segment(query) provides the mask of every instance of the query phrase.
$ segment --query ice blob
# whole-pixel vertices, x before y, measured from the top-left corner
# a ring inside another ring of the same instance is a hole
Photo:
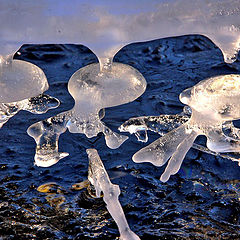
[[[39,166],[46,167],[50,166],[57,162],[62,158],[68,155],[68,153],[58,153],[58,143],[59,135],[64,132],[68,128],[71,133],[83,133],[89,138],[96,136],[101,132],[104,134],[107,146],[113,149],[118,148],[128,137],[114,132],[101,121],[105,113],[100,109],[121,105],[133,101],[141,95],[142,95],[146,88],[146,81],[140,72],[134,68],[128,65],[111,61],[111,59],[107,59],[104,61],[100,59],[100,63],[91,64],[82,68],[73,74],[69,81],[68,86],[69,91],[75,100],[75,104],[72,110],[65,112],[41,122],[36,123],[29,127],[28,134],[34,138],[37,144],[35,159],[35,164]]]
[[[5,123],[20,110],[26,110],[30,112],[38,114],[45,113],[48,109],[57,107],[59,105],[59,101],[56,99],[47,95],[43,94],[49,87],[47,79],[44,73],[40,68],[33,64],[25,61],[13,59],[11,55],[4,57],[0,57],[0,128]]]

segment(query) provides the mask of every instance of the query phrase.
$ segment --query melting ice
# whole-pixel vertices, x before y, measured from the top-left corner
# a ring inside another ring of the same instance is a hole
[[[166,133],[166,131],[171,131],[151,144],[134,154],[133,159],[136,162],[150,162],[157,166],[162,166],[168,161],[165,171],[161,177],[161,181],[165,182],[180,169],[183,160],[186,154],[193,144],[195,138],[199,135],[205,135],[207,138],[207,146],[210,151],[215,152],[240,152],[240,147],[239,130],[233,126],[232,121],[240,118],[239,99],[240,75],[234,74],[219,76],[210,78],[200,82],[193,87],[185,90],[180,94],[180,100],[185,104],[191,107],[192,113],[190,118],[181,115],[174,117],[169,116],[153,117],[131,119],[120,127],[120,131],[127,131],[132,132],[151,129],[153,131]],[[195,148],[199,148],[201,150],[205,150],[194,144]]]
[[[91,65],[81,69],[73,75],[69,82],[69,90],[75,99],[75,105],[72,110],[37,124],[30,128],[28,132],[37,142],[36,164],[43,166],[49,166],[68,154],[66,153],[58,153],[57,143],[59,136],[68,127],[71,132],[78,132],[85,133],[88,137],[95,136],[99,132],[104,132],[107,145],[115,149],[127,138],[118,134],[114,133],[101,122],[99,115],[100,108],[109,107],[109,105],[105,106],[104,99],[108,98],[106,85],[102,84],[98,85],[98,81],[103,83],[103,79],[113,79],[108,86],[112,90],[111,84],[120,89],[124,89],[128,92],[123,78],[128,74],[137,74],[136,82],[143,77],[130,67],[125,65],[122,70],[120,65],[116,63],[108,63],[120,48],[129,43],[187,34],[202,34],[210,38],[221,48],[226,62],[231,62],[235,60],[240,40],[239,19],[240,9],[239,11],[240,0],[211,0],[206,2],[201,0],[159,1],[155,0],[131,1],[112,2],[104,1],[100,2],[96,0],[89,2],[85,0],[81,1],[72,0],[61,2],[54,0],[33,1],[7,0],[2,0],[0,12],[1,22],[0,54],[5,56],[14,52],[24,43],[81,43],[92,49],[99,59],[100,64]],[[131,98],[121,95],[126,92],[121,90],[118,105],[132,101],[135,97]],[[90,95],[86,89],[96,94],[86,107],[82,105]],[[47,155],[47,150],[51,150],[47,156],[53,155],[45,161],[41,162]],[[142,94],[145,82],[142,86],[136,97]],[[129,87],[130,91],[140,84],[136,83]],[[76,93],[75,86],[80,90],[81,94]],[[134,83],[135,77],[130,77],[131,82]],[[110,106],[116,106],[115,100],[111,99],[114,103]],[[3,111],[7,112],[4,105]],[[126,97],[126,101],[122,100]]]
[[[100,197],[103,192],[103,199],[109,212],[113,218],[117,225],[120,233],[120,240],[141,240],[135,233],[131,231],[128,224],[124,213],[118,198],[121,192],[119,186],[111,183],[110,179],[100,158],[96,149],[87,149],[87,152],[89,160],[89,165],[88,178],[91,183],[95,188],[97,197]]]
[[[0,128],[5,123],[20,110],[26,110],[32,113],[38,114],[44,113],[49,109],[57,107],[59,104],[59,100],[42,93],[47,90],[49,86],[45,75],[41,69],[35,65],[25,61],[13,59],[11,54],[5,58],[0,58],[0,122]]]
[[[36,123],[29,127],[28,134],[34,138],[37,144],[35,159],[35,164],[39,166],[46,167],[50,166],[58,162],[61,158],[66,157],[69,153],[58,153],[58,140],[61,133],[65,132],[67,128],[73,133],[82,133],[90,138],[96,136],[100,132],[104,133],[107,146],[113,149],[118,148],[128,137],[114,132],[104,124],[101,120],[104,116],[102,109],[127,103],[133,101],[145,91],[146,87],[146,82],[141,73],[129,65],[107,61],[107,64],[91,64],[82,68],[73,74],[69,81],[68,88],[75,101],[75,105],[72,110],[59,114],[44,121]]]

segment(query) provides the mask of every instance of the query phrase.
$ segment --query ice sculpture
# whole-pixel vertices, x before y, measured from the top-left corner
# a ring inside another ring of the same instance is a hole
[[[240,118],[239,90],[240,86],[240,75],[234,74],[217,76],[202,81],[193,87],[185,90],[180,95],[181,102],[191,107],[192,113],[190,119],[185,123],[174,129],[162,137],[135,153],[133,157],[133,162],[150,162],[157,166],[163,166],[168,160],[168,164],[160,179],[161,181],[166,182],[170,176],[176,174],[180,168],[183,160],[186,154],[193,144],[194,141],[198,135],[205,135],[207,138],[207,148],[214,152],[240,152],[240,146],[239,131],[235,131],[235,135],[227,135],[223,130],[223,124]],[[132,131],[135,131],[133,127]]]
[[[238,48],[239,50],[240,36],[239,20],[240,14],[240,0],[210,0],[206,1],[198,0],[166,0],[162,1],[156,0],[133,0],[129,1],[125,0],[120,1],[96,0],[89,1],[85,0],[80,1],[74,0],[63,1],[53,0],[30,1],[14,0],[0,0],[1,37],[0,38],[0,55],[7,55],[16,51],[23,43],[79,43],[84,44],[94,51],[101,58],[114,56],[117,51],[125,45],[137,41],[144,41],[161,38],[190,34],[201,34],[210,38],[222,51],[226,62],[234,62]]]
[[[95,188],[97,198],[101,197],[101,193],[103,193],[103,199],[106,204],[107,209],[113,218],[117,225],[120,233],[120,240],[140,240],[140,238],[130,229],[125,216],[123,210],[119,201],[120,189],[118,185],[112,184],[101,160],[96,149],[87,149],[87,152],[89,160],[89,165],[88,178],[91,183]]]
[[[57,107],[59,104],[59,100],[42,93],[47,90],[49,86],[45,75],[41,69],[35,65],[21,60],[17,60],[12,58],[14,56],[10,55],[5,58],[0,57],[0,87],[1,85],[0,94],[0,128],[5,123],[20,110],[26,110],[32,113],[41,114],[39,113],[44,113],[49,109]]]
[[[114,132],[104,124],[101,120],[104,116],[104,111],[101,112],[102,109],[127,103],[133,101],[145,91],[146,87],[146,82],[141,73],[129,65],[114,62],[112,63],[109,58],[107,61],[88,65],[73,74],[69,81],[68,87],[69,91],[75,100],[75,105],[73,109],[43,121],[36,123],[29,127],[28,134],[34,138],[37,144],[36,150],[35,163],[37,166],[48,167],[58,162],[61,158],[66,157],[69,153],[58,153],[58,143],[59,135],[64,132],[68,128],[71,133],[83,133],[90,138],[96,136],[100,132],[104,133],[107,146],[113,149],[118,148],[128,137]]]

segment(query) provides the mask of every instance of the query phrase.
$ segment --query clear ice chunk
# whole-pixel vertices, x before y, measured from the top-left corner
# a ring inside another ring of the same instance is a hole
[[[120,132],[128,132],[131,134],[135,134],[139,132],[139,131],[143,131],[145,132],[149,130],[150,131],[157,133],[161,135],[165,135],[168,132],[178,127],[189,120],[190,117],[185,115],[180,115],[176,114],[178,115],[170,115],[150,116],[146,116],[130,118],[130,119],[126,121],[118,128]],[[142,141],[142,138],[137,140]],[[145,138],[148,139],[147,135]],[[148,141],[143,141],[146,142]]]
[[[185,106],[184,109],[183,114],[188,114],[186,115],[179,114],[173,115],[147,116],[131,118],[123,123],[119,128],[119,132],[128,132],[135,135],[139,141],[144,142],[148,141],[147,131],[151,131],[157,133],[162,136],[163,136],[170,131],[174,129],[187,122],[190,118],[189,113],[191,113],[190,107]],[[193,148],[206,153],[225,158],[230,160],[235,161],[240,165],[240,154],[234,153],[227,153],[225,154],[209,150],[207,147],[194,143],[193,144]],[[231,138],[234,140],[240,140],[240,129],[235,127],[231,121],[223,122],[223,131],[226,136]],[[139,138],[139,132],[144,132],[146,138]]]
[[[37,144],[36,150],[35,163],[36,165],[44,167],[52,165],[68,154],[66,153],[58,153],[58,139],[60,134],[64,132],[68,128],[71,133],[83,133],[89,138],[96,136],[101,132],[104,134],[106,143],[109,148],[115,149],[119,147],[128,137],[114,132],[101,121],[105,114],[104,108],[116,106],[133,101],[141,95],[142,95],[146,88],[146,81],[140,72],[134,68],[128,65],[120,63],[112,62],[108,59],[105,61],[100,61],[100,63],[91,64],[82,68],[73,74],[69,81],[68,86],[69,91],[75,100],[75,104],[72,110],[66,112],[50,118],[41,122],[36,123],[29,127],[28,134],[34,138]]]
[[[75,105],[72,111],[72,117],[71,122],[68,127],[70,132],[75,133],[83,133],[88,137],[92,137],[97,135],[99,131],[103,132],[106,136],[107,145],[118,145],[113,138],[112,133],[109,133],[101,123],[99,117],[99,111],[104,108],[121,105],[132,101],[141,95],[146,90],[146,82],[141,73],[129,65],[114,62],[109,64],[109,66],[103,65],[103,68],[99,63],[89,65],[75,72],[70,79],[68,86],[69,91],[75,100]]]
[[[49,109],[57,107],[59,105],[59,101],[55,98],[54,98],[42,93],[47,90],[49,86],[46,77],[44,73],[40,68],[35,65],[25,61],[13,59],[11,55],[4,57],[0,57],[0,123],[0,127],[10,119],[14,115],[21,110],[25,110],[35,114],[39,114],[44,113]]]
[[[34,138],[37,144],[36,151],[34,158],[35,162],[35,165],[42,167],[47,167],[51,166],[56,163],[61,159],[68,156],[69,154],[65,152],[58,152],[58,142],[60,134],[65,132],[67,123],[69,121],[70,117],[68,113],[65,114],[63,113],[45,120],[38,122],[30,126],[27,131],[28,135]]]
[[[180,101],[191,107],[191,117],[178,115],[176,123],[173,116],[172,120],[169,116],[156,117],[156,122],[153,117],[132,118],[120,126],[119,130],[134,133],[139,130],[150,129],[165,135],[142,149],[133,155],[133,161],[138,162],[150,162],[157,166],[163,166],[168,160],[168,165],[161,178],[163,182],[167,181],[171,175],[177,173],[186,154],[192,146],[200,150],[206,150],[193,142],[198,135],[204,135],[207,137],[207,152],[215,154],[229,152],[240,152],[240,148],[239,129],[233,126],[232,121],[240,118],[239,90],[240,84],[240,75],[236,74],[225,75],[213,77],[200,82],[193,87],[185,90],[180,94]],[[239,162],[239,160],[233,158],[229,156],[230,159]],[[165,134],[165,130],[172,130]],[[173,126],[180,123],[180,126]],[[227,155],[220,155],[226,158]],[[181,123],[179,121],[180,117]]]
[[[29,111],[30,112],[34,114],[41,114],[45,113],[50,109],[51,109],[55,108],[59,106],[59,101],[55,98],[45,94],[41,94],[37,96],[27,99],[21,101],[8,103],[0,103],[0,128],[12,117],[21,110]]]
[[[95,188],[97,198],[101,197],[101,193],[103,193],[103,199],[106,204],[107,209],[113,218],[117,225],[120,233],[120,240],[141,240],[130,228],[127,221],[121,205],[119,201],[120,189],[118,185],[112,184],[104,166],[100,158],[96,149],[87,149],[88,159],[89,157],[89,162],[88,179]]]
[[[48,82],[46,77],[44,73],[40,68],[33,64],[25,61],[13,59],[11,55],[4,58],[2,56],[0,59],[0,103],[6,103],[17,102],[22,100],[31,98],[37,96],[41,94],[49,88]]]

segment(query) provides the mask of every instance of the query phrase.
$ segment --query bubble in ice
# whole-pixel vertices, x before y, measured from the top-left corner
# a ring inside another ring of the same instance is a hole
[[[191,88],[184,90],[180,95],[180,101],[192,108],[192,113],[190,119],[185,123],[174,129],[162,137],[135,153],[133,157],[133,161],[138,162],[150,162],[157,166],[163,166],[168,160],[168,164],[160,179],[161,181],[166,182],[170,176],[176,174],[180,168],[183,160],[188,151],[192,146],[195,140],[198,135],[205,135],[207,138],[207,146],[210,151],[223,153],[226,152],[240,152],[240,147],[239,130],[237,135],[232,134],[227,134],[223,129],[226,123],[232,125],[232,121],[240,118],[240,106],[239,99],[240,75],[236,74],[229,74],[231,75],[216,76],[202,81]]]
[[[0,57],[0,123],[0,128],[5,123],[20,110],[26,110],[38,114],[46,112],[48,109],[57,107],[59,105],[59,101],[56,99],[47,95],[43,94],[49,87],[47,79],[44,73],[40,68],[33,64],[25,61],[13,59],[11,55],[4,57]]]
[[[104,112],[102,109],[127,103],[133,101],[145,91],[146,87],[146,81],[140,72],[134,68],[128,65],[110,61],[108,58],[106,61],[98,63],[91,64],[82,68],[73,74],[69,81],[68,86],[69,91],[75,100],[75,104],[72,110],[65,112],[41,122],[36,123],[29,127],[28,134],[34,138],[37,144],[35,159],[35,164],[39,166],[46,167],[50,166],[57,162],[62,158],[67,156],[69,153],[58,153],[58,143],[59,135],[64,132],[68,128],[71,133],[83,133],[89,138],[96,136],[101,132],[104,134],[107,146],[113,149],[118,148],[128,137],[114,132],[104,124],[101,120],[104,116]]]
[[[89,162],[88,179],[94,187],[96,191],[96,195],[98,198],[101,197],[101,193],[103,193],[103,199],[106,204],[107,209],[113,218],[117,225],[120,233],[120,240],[141,240],[130,228],[127,221],[121,205],[119,201],[119,196],[121,192],[119,186],[115,184],[112,184],[105,168],[100,158],[96,149],[87,149],[88,159],[89,157]]]

